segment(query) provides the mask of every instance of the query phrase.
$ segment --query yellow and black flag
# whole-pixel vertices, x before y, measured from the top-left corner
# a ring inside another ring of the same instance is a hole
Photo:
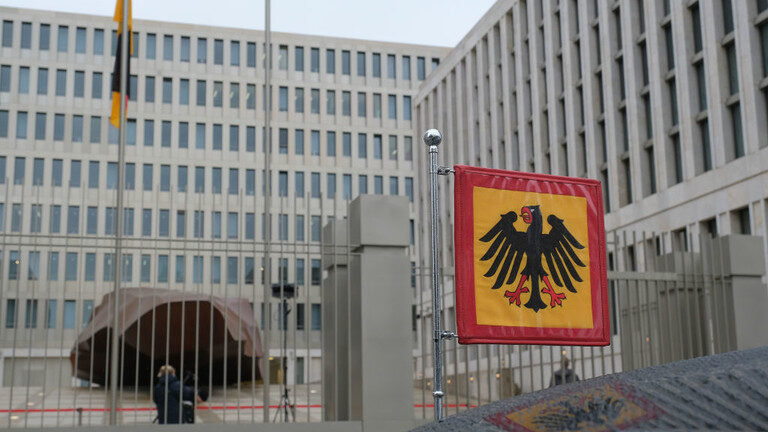
[[[121,101],[120,88],[121,74],[122,42],[124,34],[123,29],[123,0],[117,0],[113,21],[118,22],[118,41],[115,61],[111,84],[112,96],[112,105],[111,109],[110,122],[114,127],[119,128],[120,106]],[[126,81],[130,76],[130,56],[133,52],[132,27],[132,15],[131,0],[128,0],[128,15],[127,20],[128,24],[129,46],[129,54],[127,64],[127,70]],[[127,110],[127,104],[130,93],[130,85],[126,84],[126,95],[124,95],[125,105]]]

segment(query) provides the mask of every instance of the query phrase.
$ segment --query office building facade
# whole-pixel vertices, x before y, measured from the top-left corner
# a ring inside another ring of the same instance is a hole
[[[68,358],[75,336],[87,325],[92,309],[113,286],[116,213],[118,130],[110,125],[111,76],[116,48],[116,25],[111,18],[1,7],[0,50],[0,228],[2,232],[2,382],[35,383],[47,363]],[[128,108],[121,281],[123,287],[149,286],[250,298],[259,320],[263,273],[265,116],[266,106],[264,33],[260,31],[135,20]],[[414,146],[412,104],[419,85],[448,50],[434,47],[278,33],[272,33],[272,118],[272,282],[296,283],[300,293],[289,328],[300,333],[292,361],[296,383],[319,379],[319,354],[321,259],[318,248],[322,224],[332,217],[343,217],[347,202],[359,194],[392,194],[414,196],[413,159]],[[67,376],[48,371],[50,381],[66,381]],[[20,358],[13,374],[8,365],[13,356]]]

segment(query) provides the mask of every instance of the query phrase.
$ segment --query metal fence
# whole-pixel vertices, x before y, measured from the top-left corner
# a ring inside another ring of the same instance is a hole
[[[159,288],[192,296],[193,300],[169,307],[160,296],[149,297],[147,333],[136,324],[135,336],[121,338],[120,371],[135,363],[133,373],[118,382],[118,424],[128,425],[150,424],[157,415],[150,391],[160,364],[171,363],[181,378],[190,370],[198,375],[197,388],[210,388],[210,399],[197,407],[197,422],[210,423],[282,422],[286,406],[281,400],[286,382],[290,398],[289,418],[298,422],[323,421],[323,387],[336,385],[322,382],[322,323],[341,318],[322,309],[322,282],[327,259],[348,261],[352,252],[347,235],[344,244],[321,244],[321,230],[327,220],[344,218],[348,202],[340,199],[276,197],[272,204],[271,283],[267,285],[263,262],[267,244],[257,232],[264,227],[262,197],[239,190],[236,194],[184,191],[171,184],[171,192],[125,191],[125,207],[142,216],[124,215],[132,229],[122,232],[120,275],[123,288]],[[106,349],[89,351],[86,376],[73,377],[83,358],[75,341],[79,335],[98,324],[90,318],[103,296],[113,290],[115,241],[112,206],[115,190],[89,189],[85,183],[67,188],[12,185],[7,180],[0,190],[4,200],[0,209],[0,365],[3,389],[0,393],[0,422],[7,427],[104,425],[109,415],[109,394],[105,385],[95,384],[96,364],[110,367]],[[498,399],[547,387],[565,355],[580,379],[733,349],[732,309],[727,308],[730,281],[723,271],[723,246],[713,239],[622,232],[609,235],[609,284],[612,342],[609,347],[458,345],[456,341],[446,341],[444,383],[447,415]],[[415,418],[431,418],[431,291],[427,269],[413,267],[413,347]],[[444,311],[445,329],[455,329],[454,294],[450,269],[445,269]],[[242,320],[255,322],[261,337],[262,356],[242,354],[251,351],[243,337]],[[217,326],[210,303],[216,297],[236,310],[245,301],[247,314],[222,315],[225,324]],[[224,370],[236,370],[237,379],[227,380],[223,371],[218,378],[207,365],[215,355],[221,357]],[[151,338],[149,358],[143,364],[134,345]],[[144,232],[145,208],[151,210],[149,235]],[[198,322],[192,336],[183,324],[191,319]],[[298,286],[298,296],[286,296],[286,285]],[[182,346],[180,358],[171,357],[174,342]],[[96,208],[97,230],[91,228],[91,208]],[[122,314],[119,319],[129,323],[138,317]],[[261,380],[245,371],[261,371]]]
[[[125,228],[121,234],[120,262],[121,303],[130,303],[127,293],[136,288],[152,288],[190,297],[186,300],[168,300],[162,292],[139,298],[138,308],[117,315],[126,334],[119,338],[118,424],[150,424],[157,414],[150,394],[160,365],[172,364],[179,379],[194,371],[196,391],[204,387],[210,390],[209,400],[197,407],[198,422],[264,422],[285,421],[284,382],[289,390],[291,422],[321,421],[322,320],[321,288],[324,267],[321,241],[322,223],[345,215],[347,202],[341,198],[283,198],[280,191],[272,202],[271,277],[265,270],[265,226],[261,194],[239,190],[234,193],[193,190],[171,183],[169,192],[125,190]],[[110,393],[101,371],[114,366],[104,345],[109,338],[98,334],[99,305],[115,284],[115,190],[92,189],[85,183],[61,187],[15,185],[7,180],[0,187],[0,309],[0,425],[11,427],[106,425],[110,410]],[[249,322],[259,329],[252,332],[262,343],[248,346]],[[85,355],[76,338],[91,331],[85,342],[92,349]],[[297,295],[289,295],[288,285],[297,287]],[[215,300],[225,305],[219,310],[212,306]],[[339,245],[345,255],[350,253],[347,245]],[[107,321],[111,322],[112,312],[106,307]]]
[[[723,249],[722,243],[708,236],[696,238],[682,233],[663,233],[611,232],[608,236],[608,270],[611,345],[604,347],[539,346],[533,345],[460,345],[454,340],[444,342],[444,384],[446,415],[454,414],[485,403],[550,387],[555,374],[573,372],[581,380],[608,374],[661,364],[673,361],[734,350],[732,309],[728,307],[730,280],[723,272],[723,256],[729,252]],[[431,321],[431,294],[429,268],[417,268],[413,279],[418,332],[414,358],[417,416],[426,419],[432,418]],[[447,329],[456,329],[453,275],[444,271],[443,318]],[[570,367],[563,368],[563,357],[568,357]]]

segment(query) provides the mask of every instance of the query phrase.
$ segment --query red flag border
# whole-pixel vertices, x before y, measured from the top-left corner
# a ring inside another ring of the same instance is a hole
[[[596,180],[455,165],[454,204],[455,277],[457,330],[460,344],[530,344],[553,345],[604,346],[610,344],[610,332],[605,235],[601,183]],[[588,237],[590,261],[590,280],[592,288],[592,310],[594,327],[590,329],[556,328],[477,325],[475,301],[474,270],[473,186],[511,190],[585,197],[588,203],[587,209]]]

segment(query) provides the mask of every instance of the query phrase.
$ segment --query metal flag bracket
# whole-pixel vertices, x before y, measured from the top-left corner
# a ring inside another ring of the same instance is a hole
[[[439,250],[440,252],[439,235],[439,202],[437,190],[437,176],[455,174],[454,168],[438,165],[438,147],[442,140],[442,134],[436,129],[428,129],[423,136],[423,142],[428,148],[429,155],[430,201],[431,255],[431,274],[433,309],[433,339],[434,395],[434,416],[436,421],[443,421],[443,400],[444,393],[442,389],[442,340],[451,340],[459,337],[454,331],[443,330],[441,320],[442,312]]]

